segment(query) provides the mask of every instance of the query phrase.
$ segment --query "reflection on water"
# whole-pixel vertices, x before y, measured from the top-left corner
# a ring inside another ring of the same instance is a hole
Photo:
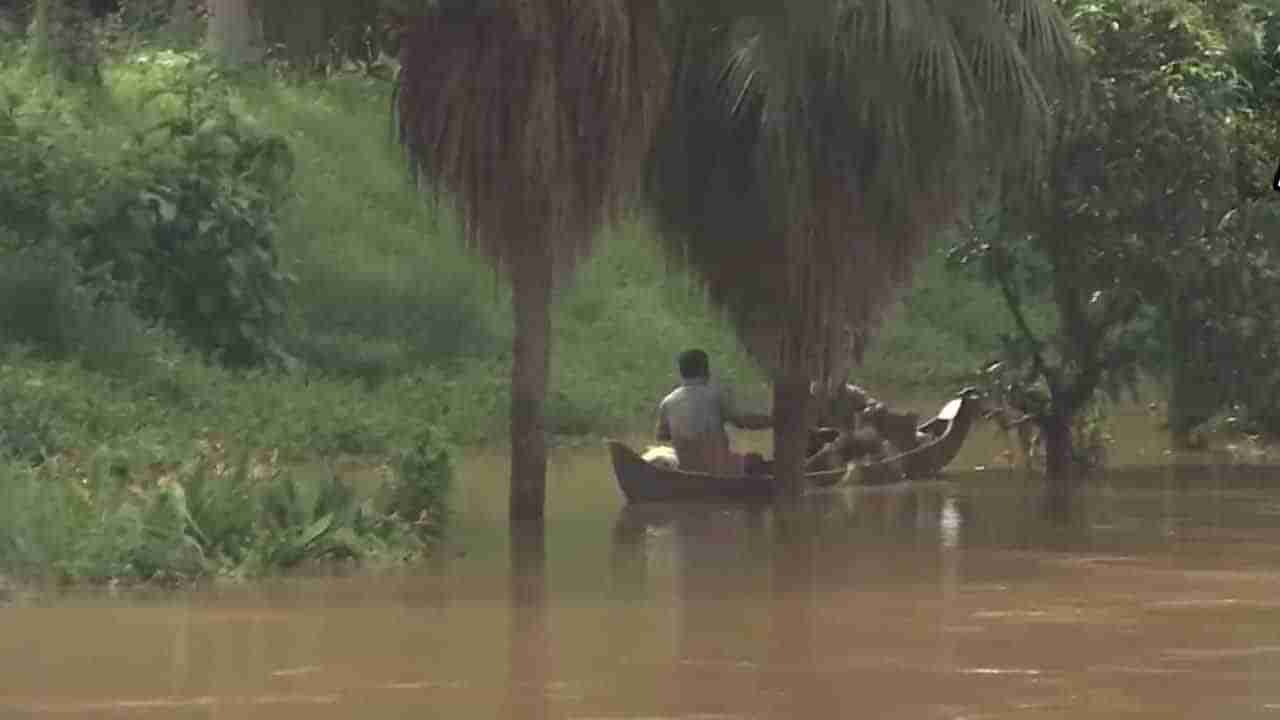
[[[503,468],[478,458],[462,490],[462,545],[431,569],[375,577],[302,579],[170,593],[38,595],[0,611],[0,717],[349,718],[699,718],[1254,717],[1280,712],[1280,488],[1280,470],[1189,466],[1112,472],[1063,505],[1032,479],[1010,472],[954,474],[945,481],[814,494],[784,507],[622,505],[601,451],[563,454],[552,468],[546,553],[510,560],[505,545]]]

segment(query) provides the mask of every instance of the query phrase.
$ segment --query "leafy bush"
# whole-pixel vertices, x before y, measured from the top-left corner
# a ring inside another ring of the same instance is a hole
[[[384,513],[394,515],[411,523],[424,537],[439,538],[448,520],[448,495],[453,481],[451,447],[439,428],[424,425],[411,446],[399,455],[397,476],[387,485],[383,501]]]
[[[174,53],[173,62],[191,66],[172,76],[172,84],[152,94],[151,101],[167,96],[178,99],[178,111],[146,131],[136,133],[126,148],[119,185],[101,188],[102,195],[115,195],[119,201],[99,226],[84,228],[86,239],[83,260],[88,267],[110,265],[114,279],[135,289],[135,302],[142,315],[160,320],[190,343],[235,365],[249,365],[265,359],[282,359],[278,335],[283,320],[287,275],[279,270],[274,244],[275,214],[284,199],[292,169],[292,155],[282,138],[245,127],[231,108],[229,90],[217,71]]]
[[[228,86],[218,73],[189,55],[160,53],[136,60],[148,68],[150,85],[142,104],[159,117],[149,128],[133,133],[114,156],[91,146],[92,135],[78,115],[96,109],[53,98],[24,99],[17,91],[6,92],[0,104],[0,249],[7,253],[35,247],[49,247],[44,257],[54,263],[52,272],[63,289],[91,284],[107,299],[126,299],[141,317],[162,323],[191,345],[238,366],[285,358],[278,339],[283,326],[288,276],[280,271],[274,245],[275,215],[287,196],[293,157],[282,138],[247,127],[233,110]],[[83,276],[77,279],[55,247],[72,253]],[[35,293],[29,282],[8,292]],[[34,341],[66,339],[34,337]]]
[[[86,276],[70,252],[51,246],[38,246],[10,252],[0,251],[0,346],[25,346],[38,350],[42,356],[56,360],[78,358],[86,368],[120,373],[135,369],[149,357],[157,339],[126,303],[114,296],[107,284]]]
[[[355,494],[349,486],[330,472],[308,482],[300,481],[292,474],[286,474],[270,481],[260,491],[260,520],[255,542],[246,559],[247,567],[252,571],[273,568],[292,568],[307,560],[326,559],[353,559],[362,555],[359,540],[355,533],[356,517],[362,508],[355,502]]]
[[[64,455],[36,468],[0,464],[0,571],[26,577],[43,576],[69,582],[182,582],[209,576],[256,576],[318,562],[342,561],[399,563],[422,557],[443,531],[447,517],[445,497],[452,468],[447,449],[427,434],[416,449],[407,453],[402,472],[362,499],[348,481],[327,470],[316,473],[283,470],[276,457],[245,453],[229,463],[221,449],[206,444],[188,463],[155,463],[143,453],[105,447],[86,461]],[[405,512],[386,511],[387,499]]]

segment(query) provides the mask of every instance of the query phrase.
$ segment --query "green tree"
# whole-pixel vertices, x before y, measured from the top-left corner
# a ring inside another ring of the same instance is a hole
[[[1221,401],[1208,371],[1221,362],[1226,333],[1212,316],[1240,303],[1233,294],[1243,270],[1239,250],[1243,225],[1235,220],[1251,200],[1242,192],[1257,169],[1237,145],[1241,101],[1249,86],[1228,59],[1230,44],[1239,34],[1240,3],[1217,3],[1205,8],[1189,3],[1139,3],[1108,1],[1067,3],[1074,28],[1089,50],[1092,112],[1065,126],[1051,153],[1050,189],[1033,200],[1007,197],[1003,211],[984,215],[973,225],[973,237],[956,250],[961,263],[976,265],[1004,295],[1020,333],[1006,341],[1006,360],[1023,374],[1007,387],[1011,403],[1038,420],[1045,445],[1047,470],[1053,477],[1068,478],[1075,454],[1071,426],[1101,388],[1114,393],[1136,384],[1137,372],[1154,337],[1170,372],[1175,433]],[[1058,312],[1054,336],[1042,338],[1028,324],[1021,308],[1041,287]]]
[[[1280,5],[1273,2],[1220,0],[1224,6],[1235,6],[1236,32],[1228,33],[1227,60],[1235,73],[1236,101],[1230,110],[1228,133],[1233,162],[1232,170],[1240,205],[1202,245],[1202,256],[1186,279],[1195,302],[1163,314],[1169,321],[1171,345],[1167,365],[1170,383],[1169,424],[1175,444],[1190,445],[1193,428],[1213,415],[1230,407],[1256,430],[1280,432],[1277,362],[1280,352],[1280,319],[1274,309],[1280,298],[1280,259],[1274,251],[1280,235],[1280,197],[1273,191],[1280,180],[1280,43]],[[1180,321],[1183,330],[1173,330]]]

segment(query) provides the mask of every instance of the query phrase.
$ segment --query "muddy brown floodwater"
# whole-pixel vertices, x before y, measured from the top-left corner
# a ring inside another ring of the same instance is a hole
[[[295,579],[181,592],[25,594],[0,611],[0,717],[5,718],[585,718],[1280,718],[1280,471],[1269,467],[1133,466],[1163,457],[1158,440],[1137,418],[1119,465],[1069,504],[1048,501],[1038,481],[1008,470],[965,472],[975,465],[990,465],[1003,446],[981,427],[946,481],[872,489],[827,491],[790,508],[623,506],[602,448],[556,452],[551,472],[544,601],[512,608],[505,541],[505,463],[498,454],[469,457],[460,475],[458,530],[450,550],[432,566],[391,576]]]

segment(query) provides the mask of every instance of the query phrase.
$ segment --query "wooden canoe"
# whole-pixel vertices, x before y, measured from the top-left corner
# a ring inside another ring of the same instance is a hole
[[[672,502],[700,500],[717,501],[769,501],[777,495],[779,487],[770,475],[728,476],[668,469],[651,464],[625,444],[609,440],[608,445],[617,482],[628,503]],[[828,487],[844,482],[855,484],[883,484],[933,476],[954,459],[963,445],[978,409],[977,396],[966,391],[945,405],[937,416],[919,425],[919,431],[933,437],[911,451],[876,462],[855,463],[846,468],[805,474],[806,485],[815,488]]]
[[[958,455],[980,410],[980,396],[967,388],[943,407],[937,415],[919,426],[919,432],[931,438],[910,451],[874,462],[851,463],[845,481],[855,484],[871,485],[935,477]]]

